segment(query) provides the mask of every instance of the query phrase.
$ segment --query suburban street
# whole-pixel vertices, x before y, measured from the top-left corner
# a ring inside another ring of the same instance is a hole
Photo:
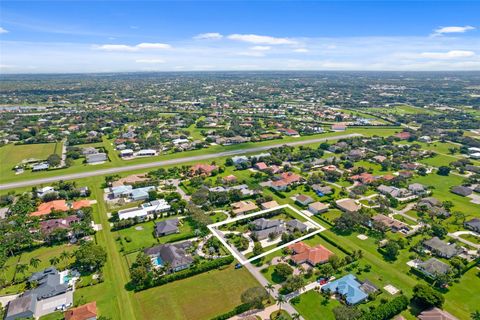
[[[189,162],[207,160],[222,157],[234,156],[244,154],[264,151],[285,145],[296,146],[315,143],[319,143],[331,140],[335,140],[360,136],[363,135],[356,133],[348,134],[323,138],[318,138],[306,140],[272,144],[272,145],[248,148],[202,155],[179,158],[134,165],[128,165],[115,168],[101,169],[78,173],[61,175],[51,177],[8,183],[0,185],[0,190],[4,190],[23,187],[55,182],[61,180],[68,180],[79,179],[88,177],[114,174],[129,171],[145,169],[170,165],[180,164]]]

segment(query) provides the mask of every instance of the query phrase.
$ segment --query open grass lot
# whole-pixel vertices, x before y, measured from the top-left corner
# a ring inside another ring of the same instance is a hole
[[[480,309],[479,299],[480,295],[480,278],[479,274],[480,270],[479,268],[473,268],[463,275],[459,283],[453,285],[445,295],[445,309],[460,319],[470,319],[470,315],[471,313]]]
[[[420,176],[413,179],[412,182],[417,182],[425,185],[435,187],[432,191],[432,196],[435,197],[441,201],[450,200],[454,205],[452,211],[460,211],[469,217],[480,217],[480,205],[476,204],[470,202],[470,198],[457,195],[450,192],[450,187],[461,185],[464,179],[463,177],[451,174],[448,176],[441,176],[434,173],[426,176]]]
[[[193,238],[193,230],[189,223],[183,219],[181,219],[181,225],[179,228],[179,233],[169,235],[157,238],[153,234],[156,221],[157,222],[169,219],[175,219],[175,217],[169,217],[167,218],[158,219],[155,221],[150,221],[132,226],[132,227],[113,232],[113,236],[117,239],[117,244],[127,252],[144,248],[147,248],[162,243],[174,242],[177,239],[183,239],[185,235],[191,234]],[[121,243],[118,239],[119,236],[121,239]]]
[[[373,175],[383,175],[390,174],[394,171],[382,171],[381,169],[381,165],[364,160],[356,162],[355,163],[355,167],[363,167],[367,169],[367,170],[371,169]]]
[[[234,269],[232,265],[222,270],[215,270],[186,279],[170,283],[166,285],[150,289],[136,293],[135,296],[141,306],[141,319],[167,319],[192,320],[209,319],[219,314],[229,311],[241,303],[240,298],[243,291],[258,284],[246,269]]]
[[[331,310],[334,308],[341,305],[339,301],[332,299],[325,301],[324,297],[319,293],[315,291],[310,291],[300,296],[300,301],[292,306],[307,320],[315,320],[319,319],[326,320],[336,320]]]
[[[0,148],[0,180],[20,178],[23,175],[28,175],[31,173],[26,172],[21,175],[16,175],[12,168],[17,165],[23,160],[30,159],[46,160],[48,156],[55,153],[60,154],[62,148],[61,143],[50,143],[46,144],[36,144],[20,145],[8,144]]]
[[[392,106],[389,108],[384,107],[380,108],[368,108],[367,110],[371,112],[386,114],[396,114],[400,115],[411,114],[434,114],[438,113],[437,111],[429,109],[417,107],[409,105],[395,105],[397,106]]]
[[[16,176],[13,172],[9,175],[0,174],[0,183],[4,183],[16,181],[49,177],[66,174],[70,174],[108,168],[138,164],[147,163],[155,161],[167,160],[213,153],[234,150],[241,150],[254,147],[267,146],[274,144],[280,144],[286,142],[303,141],[318,138],[323,138],[339,136],[347,134],[358,133],[367,136],[389,136],[403,130],[398,127],[383,127],[381,128],[349,128],[345,131],[339,132],[330,132],[307,136],[297,137],[285,137],[281,139],[252,143],[252,142],[235,145],[225,146],[216,145],[205,149],[165,154],[153,157],[148,157],[125,161],[119,158],[117,152],[113,149],[112,142],[104,137],[104,146],[108,153],[110,162],[93,166],[77,165],[67,168],[55,171],[49,171],[37,172],[33,174],[27,173]],[[309,146],[316,147],[321,143],[313,143]],[[11,169],[9,168],[4,171],[8,172]]]

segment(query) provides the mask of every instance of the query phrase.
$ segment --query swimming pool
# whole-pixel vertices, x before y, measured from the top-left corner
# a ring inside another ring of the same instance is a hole
[[[157,267],[158,266],[163,266],[163,260],[159,257],[155,257],[157,258],[152,259],[152,264]]]

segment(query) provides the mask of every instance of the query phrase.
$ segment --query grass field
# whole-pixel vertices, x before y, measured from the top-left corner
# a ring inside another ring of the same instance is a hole
[[[333,299],[325,300],[321,294],[315,291],[310,291],[300,296],[300,301],[292,306],[307,320],[315,320],[319,319],[326,320],[335,320],[334,314],[332,313],[332,309],[336,307],[341,305],[339,301]]]
[[[432,191],[432,196],[435,197],[441,201],[450,200],[454,205],[452,211],[461,211],[469,217],[480,217],[479,207],[478,205],[470,202],[470,198],[457,195],[450,192],[450,188],[453,186],[457,186],[462,184],[464,178],[456,175],[451,174],[448,176],[441,176],[434,173],[426,176],[420,176],[413,179],[412,182],[417,182],[428,186],[435,187]]]
[[[479,298],[480,278],[479,274],[480,270],[477,268],[473,268],[463,275],[459,283],[451,287],[445,295],[445,309],[460,319],[470,319],[470,315],[472,312],[480,310]]]
[[[135,296],[141,306],[141,319],[166,319],[191,320],[210,319],[215,316],[228,311],[241,304],[240,297],[244,290],[259,285],[246,269],[234,269],[232,265],[227,268],[222,270],[215,270],[186,279],[136,293]]]
[[[14,171],[12,169],[23,160],[29,159],[46,160],[49,155],[56,153],[60,155],[62,147],[60,143],[50,143],[46,144],[36,144],[20,145],[8,144],[0,148],[0,180],[17,178],[22,176],[16,176]],[[27,175],[30,173],[25,173],[22,175]]]

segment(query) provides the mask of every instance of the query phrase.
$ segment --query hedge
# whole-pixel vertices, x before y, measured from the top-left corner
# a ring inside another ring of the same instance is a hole
[[[231,264],[234,260],[233,256],[229,256],[220,258],[202,263],[194,266],[188,269],[166,275],[155,279],[150,283],[145,284],[144,286],[135,288],[135,291],[140,291],[145,290],[152,287],[161,286],[171,282],[183,279],[202,273],[218,268],[225,265]]]
[[[318,237],[319,236],[324,240],[328,242],[330,244],[337,248],[343,252],[348,255],[352,255],[352,252],[351,252],[340,245],[334,241],[327,237],[321,233],[318,233]]]
[[[391,319],[398,314],[407,308],[409,304],[409,301],[407,297],[402,295],[391,300],[386,303],[380,305],[375,309],[370,312],[364,314],[359,320],[386,320]]]
[[[247,303],[243,304],[242,304],[236,307],[232,310],[221,315],[215,317],[210,320],[226,320],[237,315],[245,312],[251,309],[252,307],[252,305]]]

